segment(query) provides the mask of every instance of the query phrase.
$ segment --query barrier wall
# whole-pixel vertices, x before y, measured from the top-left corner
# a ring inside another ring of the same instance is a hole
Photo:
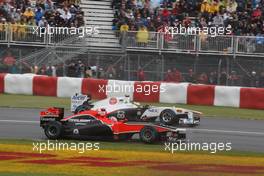
[[[264,109],[264,88],[253,88],[233,87],[223,86],[201,85],[183,83],[147,82],[149,81],[138,82],[130,81],[108,80],[86,78],[54,77],[43,76],[31,74],[0,74],[0,93],[36,95],[47,96],[70,97],[76,93],[91,94],[93,99],[102,99],[113,96],[122,96],[129,95],[134,101],[145,102],[175,103],[199,105],[218,106],[223,106],[256,109]]]
[[[4,82],[5,74],[0,74],[0,93],[4,93]]]
[[[92,79],[84,78],[82,82],[82,94],[89,94],[93,96],[93,99],[103,99],[107,97],[105,88],[108,83],[108,81],[107,80],[97,79]]]
[[[57,77],[39,76],[35,76],[33,79],[33,95],[48,96],[57,96],[57,81],[58,83]]]

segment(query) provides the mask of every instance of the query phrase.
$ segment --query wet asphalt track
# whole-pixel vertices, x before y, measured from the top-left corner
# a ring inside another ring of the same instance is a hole
[[[264,120],[246,120],[238,119],[216,118],[203,118],[200,126],[192,128],[187,128],[187,139],[191,142],[197,142],[201,143],[206,142],[232,142],[232,150],[247,151],[264,152]],[[0,108],[0,139],[31,139],[33,140],[46,139],[46,138],[42,130],[39,126],[39,113],[40,109],[31,109],[9,108]]]

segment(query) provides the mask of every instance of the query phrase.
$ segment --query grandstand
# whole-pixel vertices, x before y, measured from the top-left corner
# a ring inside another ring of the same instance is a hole
[[[19,5],[14,1],[0,0],[0,56],[2,60],[0,70],[4,72],[31,72],[50,75],[52,66],[58,70],[57,77],[63,75],[80,77],[84,76],[114,79],[122,79],[137,80],[142,72],[145,80],[177,82],[185,81],[210,84],[239,85],[257,87],[264,87],[264,14],[263,0],[244,1],[240,0],[174,0],[159,1],[109,0],[53,1],[48,0],[31,2],[25,1]],[[79,37],[78,34],[47,34],[43,36],[33,33],[35,27],[48,26],[55,27],[98,27],[99,34],[87,34],[83,37]],[[203,31],[190,34],[170,34],[165,27],[177,28],[181,26],[201,28],[220,27],[226,28],[231,26],[232,31],[230,34],[224,33],[216,36]],[[16,64],[6,62],[10,58],[16,59]],[[72,67],[76,74],[67,74]],[[87,74],[80,74],[80,72],[87,72]]]

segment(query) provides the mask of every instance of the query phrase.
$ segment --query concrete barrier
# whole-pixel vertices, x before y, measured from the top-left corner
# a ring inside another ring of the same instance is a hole
[[[113,80],[109,80],[86,78],[57,77],[52,77],[29,74],[0,74],[0,93],[35,95],[47,96],[70,97],[76,93],[91,94],[93,99],[102,99],[113,96],[123,96],[128,95],[135,101],[143,102],[168,103],[176,103],[197,105],[220,106],[224,106],[241,108],[260,109],[264,109],[264,88],[252,88],[234,87],[222,86],[202,85],[198,85],[186,83],[179,83],[151,82],[145,81],[141,82]]]

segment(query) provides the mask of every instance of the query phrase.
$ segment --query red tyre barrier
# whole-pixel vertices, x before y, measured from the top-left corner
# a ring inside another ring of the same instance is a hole
[[[48,96],[57,96],[57,77],[39,76],[34,76],[33,81],[33,95]]]
[[[5,86],[4,84],[5,80],[4,82],[5,76],[5,74],[0,74],[0,93],[4,93],[4,86]]]
[[[187,89],[187,104],[200,105],[204,105],[213,106],[214,102],[215,90],[215,86],[205,85],[189,85]]]
[[[264,89],[262,88],[241,88],[240,93],[240,108],[244,108],[259,109],[264,109]]]
[[[108,80],[97,79],[85,78],[82,82],[82,94],[87,95],[85,94],[89,94],[91,95],[93,99],[103,99],[107,97],[106,92],[106,87],[108,83]]]
[[[134,85],[134,90],[133,97],[134,101],[145,102],[159,102],[160,88],[160,82],[135,82]]]

